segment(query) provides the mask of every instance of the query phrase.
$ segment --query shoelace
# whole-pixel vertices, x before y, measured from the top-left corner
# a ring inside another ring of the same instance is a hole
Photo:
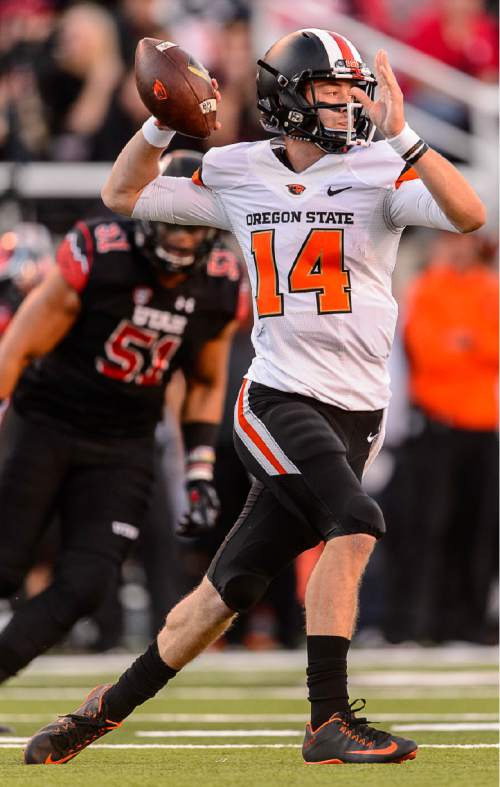
[[[364,744],[375,743],[381,743],[387,739],[387,733],[378,730],[370,726],[369,720],[364,717],[356,717],[354,714],[364,710],[366,703],[365,699],[360,698],[352,701],[349,705],[349,711],[338,714],[344,722],[345,728],[345,733],[359,742]],[[354,734],[350,735],[351,729],[349,728],[353,728]]]
[[[68,721],[61,721],[61,726],[52,734],[51,739],[57,744],[57,748],[65,752],[73,751],[85,744],[100,737],[107,729],[107,725],[96,717],[92,717],[74,714],[67,714],[58,718]],[[101,728],[105,728],[102,732]]]

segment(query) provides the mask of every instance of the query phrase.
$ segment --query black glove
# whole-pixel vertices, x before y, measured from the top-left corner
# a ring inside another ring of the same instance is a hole
[[[212,482],[206,480],[198,479],[188,481],[186,486],[187,490],[189,507],[187,512],[182,518],[177,528],[177,534],[186,537],[195,537],[203,534],[214,528],[220,513],[220,504],[216,490]]]

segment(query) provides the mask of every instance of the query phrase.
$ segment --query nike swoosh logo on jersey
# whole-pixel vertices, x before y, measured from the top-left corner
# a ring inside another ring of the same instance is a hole
[[[333,196],[338,194],[344,191],[352,188],[351,186],[345,187],[338,189],[333,189],[330,185],[327,190],[328,197],[329,196]]]
[[[367,441],[368,443],[372,443],[374,439],[378,436],[378,432],[374,434],[372,434],[370,433],[367,437]]]

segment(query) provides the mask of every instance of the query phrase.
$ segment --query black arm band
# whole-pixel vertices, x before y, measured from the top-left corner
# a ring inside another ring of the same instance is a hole
[[[186,422],[182,424],[182,431],[186,454],[198,446],[209,446],[215,449],[219,428],[219,424],[204,422]]]
[[[425,141],[419,138],[418,142],[402,157],[408,165],[411,166],[415,164],[429,149],[429,147]]]

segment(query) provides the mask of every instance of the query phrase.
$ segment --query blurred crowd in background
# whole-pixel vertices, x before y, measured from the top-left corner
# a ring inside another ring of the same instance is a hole
[[[421,230],[404,233],[395,288],[401,314],[392,363],[394,399],[390,411],[386,446],[365,481],[384,509],[389,532],[378,547],[363,585],[358,644],[415,641],[432,644],[457,640],[484,643],[496,642],[498,523],[498,293],[496,220],[493,215],[483,232],[469,237]],[[284,30],[298,27],[289,12],[293,3],[276,0],[271,4],[282,29],[263,46],[259,34],[266,16],[266,0],[120,0],[96,3],[55,0],[0,0],[0,162],[20,167],[31,162],[111,162],[148,115],[136,92],[133,69],[135,45],[144,35],[175,41],[197,56],[218,80],[224,97],[218,114],[223,128],[205,142],[177,135],[172,146],[203,150],[209,146],[265,138],[255,106],[255,60]],[[80,624],[70,643],[102,650],[124,644],[139,646],[150,634],[144,611],[149,609],[149,628],[156,631],[166,610],[199,580],[210,559],[239,512],[248,490],[248,480],[233,451],[231,438],[232,402],[250,359],[249,323],[242,324],[232,352],[226,414],[220,434],[216,478],[222,505],[221,521],[212,536],[192,542],[176,537],[172,525],[182,503],[182,450],[173,417],[163,424],[158,437],[159,484],[154,519],[164,524],[153,555],[140,551],[125,565],[122,592],[114,594],[95,621]],[[496,2],[475,0],[309,0],[301,26],[325,26],[325,14],[344,14],[485,84],[498,81],[498,23]],[[99,199],[37,200],[20,199],[13,176],[0,200],[0,335],[26,293],[41,279],[51,263],[56,242],[78,217],[100,212]],[[318,554],[307,554],[274,583],[263,603],[228,634],[226,643],[258,648],[298,646],[302,641],[301,605],[305,582]],[[441,94],[415,76],[401,75],[402,87],[412,103],[465,132],[471,129],[470,107]],[[42,558],[25,592],[37,593],[51,564]]]
[[[111,161],[147,115],[135,91],[133,68],[135,45],[144,36],[173,40],[192,50],[217,77],[225,96],[220,112],[223,128],[214,144],[219,145],[262,137],[254,102],[255,59],[262,54],[260,41],[256,40],[254,11],[259,4],[248,0],[120,0],[97,3],[66,2],[62,0],[2,0],[0,7],[0,160]],[[366,23],[469,75],[485,81],[496,82],[498,69],[498,34],[495,5],[484,0],[426,0],[418,4],[405,0],[316,0],[310,3],[310,26],[314,26],[319,5],[321,19],[338,11]],[[436,113],[463,127],[469,122],[461,107],[454,102],[440,100],[419,82],[417,73],[414,80],[404,79],[405,92],[417,104],[431,105]],[[291,4],[277,0],[272,9],[285,20]]]

